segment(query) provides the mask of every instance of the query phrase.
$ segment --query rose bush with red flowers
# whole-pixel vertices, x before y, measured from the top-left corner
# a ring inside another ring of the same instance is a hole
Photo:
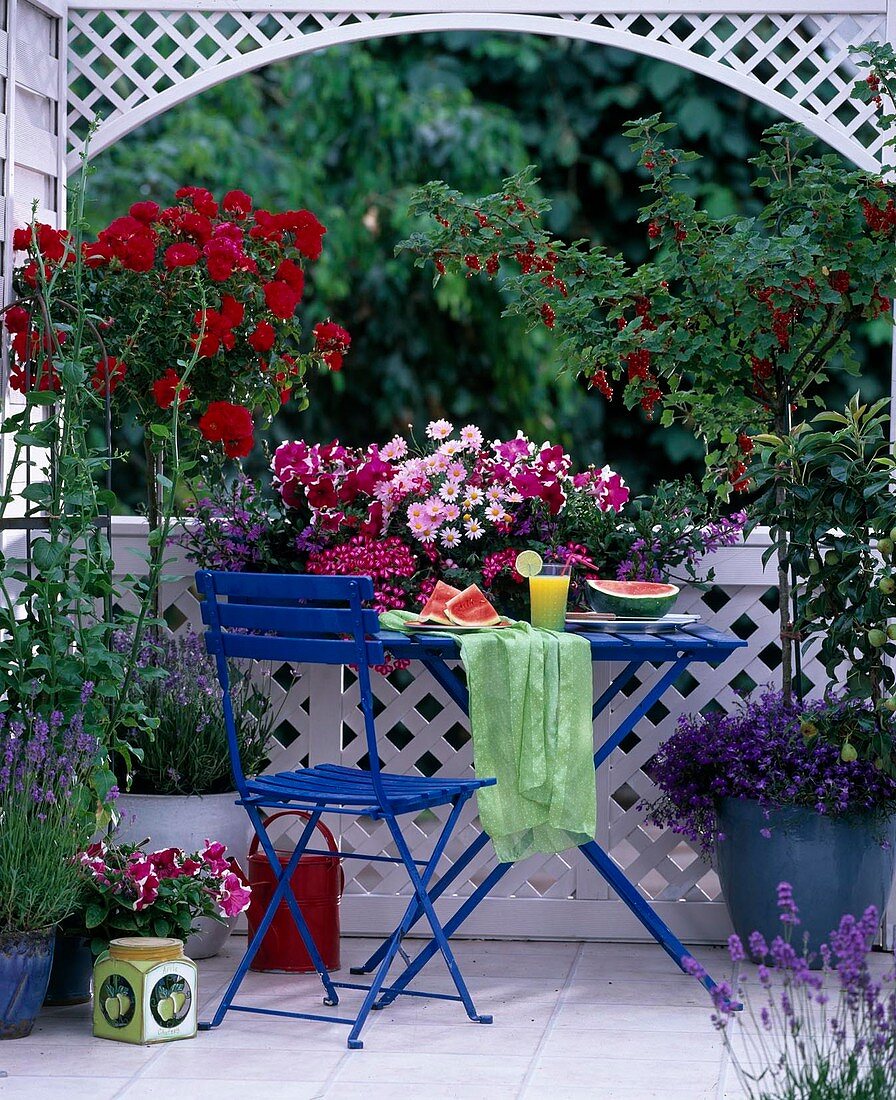
[[[32,295],[42,273],[55,281],[61,299],[74,283],[79,260],[88,270],[86,307],[94,317],[106,318],[102,335],[108,367],[98,367],[90,383],[103,396],[107,387],[117,405],[132,407],[143,426],[168,423],[178,382],[194,355],[188,383],[180,387],[181,423],[196,425],[199,438],[220,447],[219,456],[243,457],[253,448],[253,421],[260,427],[273,417],[285,399],[307,404],[305,377],[310,367],[340,370],[352,338],[333,321],[317,326],[312,347],[302,351],[298,310],[305,290],[307,265],[320,257],[326,229],[309,210],[274,212],[253,209],[252,197],[240,190],[229,191],[219,203],[207,189],[182,186],[165,209],[153,201],[139,201],[80,248],[78,257],[69,232],[38,223],[15,231],[12,245],[21,260],[16,273],[17,289],[24,299]],[[30,361],[42,350],[34,346],[36,328],[26,307],[9,311],[4,322],[12,343],[11,386],[20,390],[58,388],[50,346],[45,369]]]
[[[79,930],[92,939],[95,953],[105,948],[109,940],[117,936],[148,935],[184,938],[194,931],[197,919],[206,916],[221,922],[244,911],[249,905],[250,889],[221,844],[207,839],[204,850],[188,854],[174,847],[145,854],[138,845],[94,843],[79,856],[84,894],[82,909],[84,928]]]

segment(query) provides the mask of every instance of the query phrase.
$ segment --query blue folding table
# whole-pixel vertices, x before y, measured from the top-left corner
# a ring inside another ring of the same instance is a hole
[[[632,680],[643,665],[666,666],[637,705],[620,720],[594,754],[595,769],[609,757],[689,665],[701,663],[714,667],[745,642],[697,623],[668,633],[647,634],[618,631],[580,632],[591,644],[593,661],[619,663],[624,665],[594,704],[593,717],[600,715]],[[465,713],[470,713],[467,688],[458,673],[459,645],[454,637],[432,633],[408,635],[383,630],[376,636],[395,657],[419,661]],[[690,953],[596,840],[580,846],[580,851],[663,949],[683,970]],[[451,918],[444,922],[444,933],[452,936],[513,865],[508,862],[496,865]],[[374,1007],[381,1008],[392,1002],[440,948],[431,939],[395,978]],[[435,901],[454,882],[490,841],[483,832],[440,878],[429,896]],[[352,973],[370,973],[385,956],[385,944]],[[717,984],[708,975],[699,979],[710,992]],[[423,914],[419,910],[413,923]]]

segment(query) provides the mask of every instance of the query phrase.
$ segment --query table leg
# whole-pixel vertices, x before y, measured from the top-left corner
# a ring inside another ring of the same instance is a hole
[[[622,871],[596,842],[591,841],[579,848],[588,861],[609,884],[628,908],[679,967],[686,972],[685,960],[694,957],[657,914],[635,885],[630,882]],[[711,993],[716,989],[717,983],[707,974],[697,980]]]

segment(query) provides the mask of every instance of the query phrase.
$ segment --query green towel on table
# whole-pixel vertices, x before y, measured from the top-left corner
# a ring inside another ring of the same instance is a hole
[[[476,775],[497,778],[497,784],[478,791],[479,818],[502,862],[516,861],[537,852],[556,853],[593,839],[596,831],[596,797],[591,714],[592,682],[591,650],[587,640],[577,635],[536,629],[522,621],[501,629],[456,634],[467,675]],[[408,612],[388,612],[379,617],[383,629],[406,630]]]

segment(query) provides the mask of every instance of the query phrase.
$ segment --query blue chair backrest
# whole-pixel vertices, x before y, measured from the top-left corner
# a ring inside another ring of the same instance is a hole
[[[373,584],[370,578],[287,574],[236,573],[202,570],[195,574],[203,621],[207,627],[205,638],[208,652],[215,657],[222,690],[232,768],[239,793],[244,794],[244,781],[229,691],[228,658],[245,658],[258,660],[357,666],[372,771],[379,772],[369,671],[368,666],[386,663],[383,643],[367,638],[379,629],[378,614],[364,606],[374,598]]]

